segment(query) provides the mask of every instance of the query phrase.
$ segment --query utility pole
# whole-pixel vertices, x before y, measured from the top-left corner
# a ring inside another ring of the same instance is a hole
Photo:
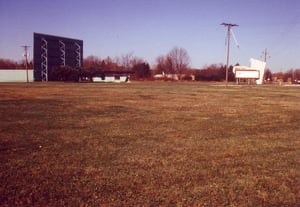
[[[230,40],[231,28],[235,26],[239,26],[237,24],[225,23],[220,24],[226,27],[227,27],[227,56],[226,71],[226,87],[228,84],[228,76],[229,62],[229,58],[230,44]]]
[[[28,70],[28,48],[31,46],[23,45],[25,46],[21,46],[24,50],[25,63],[26,71],[26,77],[27,83],[29,83]]]
[[[268,54],[267,49],[266,49],[262,52],[263,54],[264,62],[267,62],[267,58],[270,58],[270,56],[268,56],[269,52]]]

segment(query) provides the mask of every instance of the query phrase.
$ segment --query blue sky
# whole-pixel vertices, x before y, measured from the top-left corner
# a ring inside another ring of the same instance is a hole
[[[286,71],[293,68],[300,68],[300,0],[294,0],[125,0],[7,0],[0,0],[0,57],[18,61],[22,59],[22,50],[21,45],[30,45],[32,58],[33,32],[69,37],[84,40],[84,57],[94,55],[105,59],[108,55],[112,58],[129,53],[142,58],[153,66],[157,57],[166,54],[175,46],[185,48],[191,59],[191,66],[195,68],[201,68],[206,65],[226,62],[226,27],[219,25],[223,22],[235,23],[240,26],[232,28],[240,46],[236,48],[233,37],[231,39],[230,64],[240,63],[242,65],[248,65],[250,58],[262,59],[262,53],[266,47],[271,57],[267,60],[267,65],[273,72]]]

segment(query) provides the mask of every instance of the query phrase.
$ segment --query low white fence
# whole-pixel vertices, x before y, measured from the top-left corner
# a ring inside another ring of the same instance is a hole
[[[27,73],[26,69],[0,69],[0,82],[27,82]],[[33,69],[28,69],[28,80],[29,82],[33,82],[34,80],[33,73]]]

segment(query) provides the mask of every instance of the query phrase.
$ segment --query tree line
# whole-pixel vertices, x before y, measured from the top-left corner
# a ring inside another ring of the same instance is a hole
[[[26,67],[25,61],[19,61],[19,62],[8,59],[0,58],[0,69],[25,69]],[[33,68],[33,63],[31,60],[28,64],[28,68]]]
[[[90,80],[94,77],[104,77],[105,73],[112,71],[124,72],[128,71],[132,72],[131,79],[134,80],[153,80],[155,74],[176,74],[179,80],[190,80],[192,75],[196,81],[225,81],[226,65],[220,64],[212,64],[199,69],[191,68],[190,63],[190,58],[187,51],[183,48],[175,47],[167,53],[168,54],[157,56],[155,64],[151,69],[148,62],[143,59],[133,55],[133,53],[129,53],[113,59],[109,57],[102,59],[93,55],[87,57],[83,59],[83,67],[78,68],[67,66],[57,66],[52,69],[52,76],[58,81],[77,81],[84,77]],[[300,80],[300,69],[292,69],[285,72],[274,73],[269,69],[265,70],[264,78],[267,82],[276,79],[283,81],[291,81]],[[18,62],[6,59],[0,59],[0,69],[24,69],[25,65],[24,61]],[[229,65],[228,81],[235,81],[235,77],[233,73],[233,66]],[[28,67],[33,69],[33,64],[31,60]],[[234,65],[239,65],[238,63]]]

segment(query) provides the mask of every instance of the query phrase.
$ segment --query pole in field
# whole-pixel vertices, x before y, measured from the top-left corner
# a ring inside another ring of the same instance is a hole
[[[265,62],[267,62],[267,59],[270,58],[269,53],[266,48],[262,53],[264,61]]]
[[[227,54],[226,69],[226,87],[228,83],[228,74],[229,64],[229,60],[230,44],[230,40],[231,28],[235,26],[239,26],[237,24],[225,23],[220,24],[226,27],[227,27]]]
[[[28,48],[31,46],[23,45],[25,46],[21,46],[24,50],[25,63],[26,71],[26,76],[27,84],[29,82],[28,69]]]

